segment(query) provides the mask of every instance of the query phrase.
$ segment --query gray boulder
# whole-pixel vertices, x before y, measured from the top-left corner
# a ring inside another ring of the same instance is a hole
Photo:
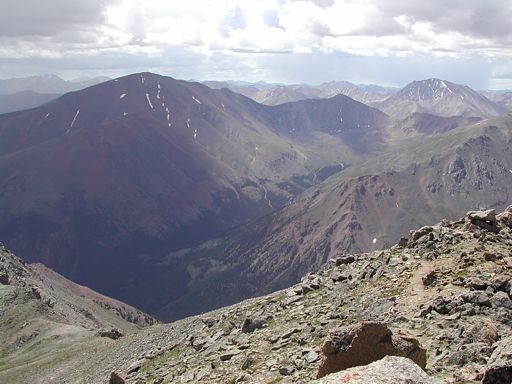
[[[411,360],[407,358],[391,356],[387,356],[382,359],[365,366],[361,366],[334,373],[314,382],[318,384],[337,384],[341,383],[348,384],[430,384],[434,383],[429,376],[417,365]]]

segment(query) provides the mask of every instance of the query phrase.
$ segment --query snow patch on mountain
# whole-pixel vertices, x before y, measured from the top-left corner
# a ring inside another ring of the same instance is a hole
[[[71,129],[73,127],[80,112],[80,109],[78,109],[75,114],[70,126]]]
[[[148,93],[145,94],[145,95],[148,103],[152,110],[154,110],[153,104],[152,104]]]

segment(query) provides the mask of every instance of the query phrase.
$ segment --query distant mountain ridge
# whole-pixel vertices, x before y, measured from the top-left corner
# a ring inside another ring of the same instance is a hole
[[[60,95],[56,94],[41,94],[36,92],[30,91],[22,91],[16,93],[4,95],[0,95],[0,114],[14,112],[18,111],[32,108],[37,107],[47,102],[57,98]]]
[[[268,105],[277,105],[289,102],[293,102],[313,98],[329,98],[341,94],[349,97],[355,100],[366,104],[372,102],[381,101],[396,91],[397,88],[377,86],[379,85],[355,84],[345,81],[333,81],[316,85],[304,85],[300,84],[290,85],[259,83],[249,84],[231,81],[205,81],[204,84],[216,89],[226,88],[230,89],[234,92],[242,94],[260,103]]]
[[[494,102],[500,105],[509,110],[512,110],[512,91],[492,91],[488,90],[486,91],[481,91],[482,94]]]
[[[476,92],[468,86],[457,84],[441,79],[432,78],[427,80],[414,81],[402,88],[386,87],[369,84],[355,84],[345,81],[331,81],[314,86],[310,85],[291,85],[260,83],[248,83],[228,81],[206,81],[205,84],[215,89],[228,88],[234,92],[242,94],[260,103],[271,105],[277,105],[312,98],[327,98],[341,94],[368,105],[375,107],[396,118],[401,118],[413,113],[424,113],[448,117],[459,116],[484,118],[497,116],[510,110],[509,94],[489,91]]]
[[[0,114],[14,112],[37,107],[51,100],[55,99],[61,95],[68,92],[75,91],[109,80],[109,78],[105,77],[83,78],[70,81],[66,81],[55,75],[47,75],[45,76],[33,76],[29,77],[0,80]]]
[[[102,82],[108,81],[110,78],[102,76],[101,77],[85,78],[79,79],[75,81],[66,81],[56,75],[52,75],[35,76],[6,79],[0,80],[0,95],[12,94],[22,92],[29,91],[44,94],[61,94],[82,89]]]

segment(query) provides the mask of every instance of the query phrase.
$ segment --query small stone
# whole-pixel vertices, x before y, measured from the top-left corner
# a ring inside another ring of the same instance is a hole
[[[241,375],[237,377],[236,381],[235,379],[235,384],[238,383],[242,383],[247,381],[250,380],[250,376],[244,373],[244,374]]]
[[[315,362],[319,359],[319,357],[318,353],[312,350],[305,355],[305,359],[307,363],[311,364]]]
[[[399,239],[398,245],[399,247],[404,248],[406,247],[408,243],[408,239],[404,237],[403,237]]]
[[[485,290],[488,286],[488,284],[484,282],[484,281],[477,277],[473,277],[468,283],[467,286],[476,290]]]
[[[302,285],[301,286],[302,290],[302,294],[305,294],[313,290],[314,289],[310,286],[312,285],[304,284]]]
[[[309,283],[309,285],[310,287],[315,290],[321,288],[321,286],[320,282],[318,278],[317,278],[313,280]]]
[[[436,271],[430,271],[428,274],[422,277],[422,281],[424,286],[430,286],[436,281],[438,276],[437,275]]]
[[[246,318],[241,328],[241,332],[244,333],[251,333],[257,329],[261,329],[264,325],[264,321],[260,319],[254,319]]]
[[[132,373],[137,372],[141,369],[144,364],[146,360],[144,359],[140,359],[131,364],[128,368],[127,371],[128,374]]]
[[[297,328],[292,328],[281,335],[281,339],[286,339],[291,337],[292,335],[301,331],[301,329]]]
[[[229,350],[220,355],[220,360],[223,361],[227,361],[231,359],[233,357],[239,354],[241,351],[237,349],[232,349],[230,350]]]
[[[242,370],[246,370],[250,368],[254,363],[254,359],[250,357],[247,357],[242,364],[241,369]]]
[[[208,318],[202,319],[203,323],[209,328],[210,328],[218,322],[218,320],[214,318],[210,317]]]
[[[355,257],[350,255],[351,256],[342,256],[335,259],[335,265],[338,266],[349,264],[353,263],[355,261]]]
[[[299,296],[293,296],[295,297],[290,297],[282,302],[281,305],[284,307],[286,307],[301,300],[301,297]],[[301,291],[302,293],[302,290]]]
[[[31,290],[33,297],[39,300],[41,300],[41,291],[40,287],[33,285],[32,287],[31,285]]]
[[[277,336],[273,335],[269,337],[268,340],[269,342],[273,344],[277,342],[279,340],[279,336]]]
[[[338,271],[334,271],[331,275],[330,277],[333,282],[339,282],[347,280],[347,276],[346,275],[341,273]]]
[[[500,257],[497,255],[493,253],[488,252],[484,252],[483,255],[485,261],[494,261],[499,259]]]
[[[0,284],[7,285],[9,285],[9,276],[6,270],[2,269],[0,269]]]
[[[293,287],[292,288],[293,292],[297,295],[301,295],[303,293],[303,289],[302,285],[298,284],[300,285],[297,285]]]
[[[295,368],[291,366],[281,366],[278,371],[279,371],[280,374],[284,376],[288,376],[293,374],[295,370]]]

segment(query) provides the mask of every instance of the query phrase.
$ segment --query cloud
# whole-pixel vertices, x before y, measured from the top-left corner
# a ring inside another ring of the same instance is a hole
[[[12,1],[2,0],[0,18],[0,36],[4,37],[45,36],[54,36],[71,31],[86,30],[102,25],[105,20],[103,12],[106,6],[113,3],[115,0],[75,0],[71,1],[67,0],[58,0],[44,1],[36,0]]]
[[[510,22],[512,15],[512,3],[507,0],[431,0],[427,2],[417,1],[400,2],[391,0],[380,0],[375,2],[381,13],[391,17],[405,15],[413,22],[425,22],[431,24],[434,31],[441,33],[450,31],[461,33],[480,38],[499,38],[512,35],[512,26]]]
[[[421,66],[422,61],[415,61],[419,56],[435,70],[435,63],[466,62],[488,76],[505,71],[491,70],[512,58],[512,3],[508,0],[432,0],[428,2],[417,0],[400,1],[392,0],[200,0],[180,2],[161,0],[146,2],[139,0],[52,0],[48,2],[29,0],[22,3],[6,3],[0,16],[0,62],[5,70],[4,75],[34,63],[45,63],[44,68],[74,71],[92,69],[114,72],[124,70],[162,68],[187,73],[181,62],[189,62],[188,77],[199,77],[198,73],[208,74],[206,63],[210,66],[210,79],[236,73],[245,74],[287,77],[287,70],[281,70],[280,65],[314,71],[313,62],[325,73],[334,73],[329,70],[329,60],[354,57],[354,60],[343,59],[344,65],[358,65],[380,73],[377,68],[360,63],[389,63],[396,59],[398,63],[414,63]],[[8,62],[24,63],[20,68],[8,67]],[[288,58],[303,60],[303,65],[296,66]],[[388,77],[393,77],[392,66],[383,65],[389,72]],[[483,71],[480,66],[483,62],[493,68]],[[316,78],[315,74],[303,73],[304,78]],[[415,73],[411,67],[406,73]]]

